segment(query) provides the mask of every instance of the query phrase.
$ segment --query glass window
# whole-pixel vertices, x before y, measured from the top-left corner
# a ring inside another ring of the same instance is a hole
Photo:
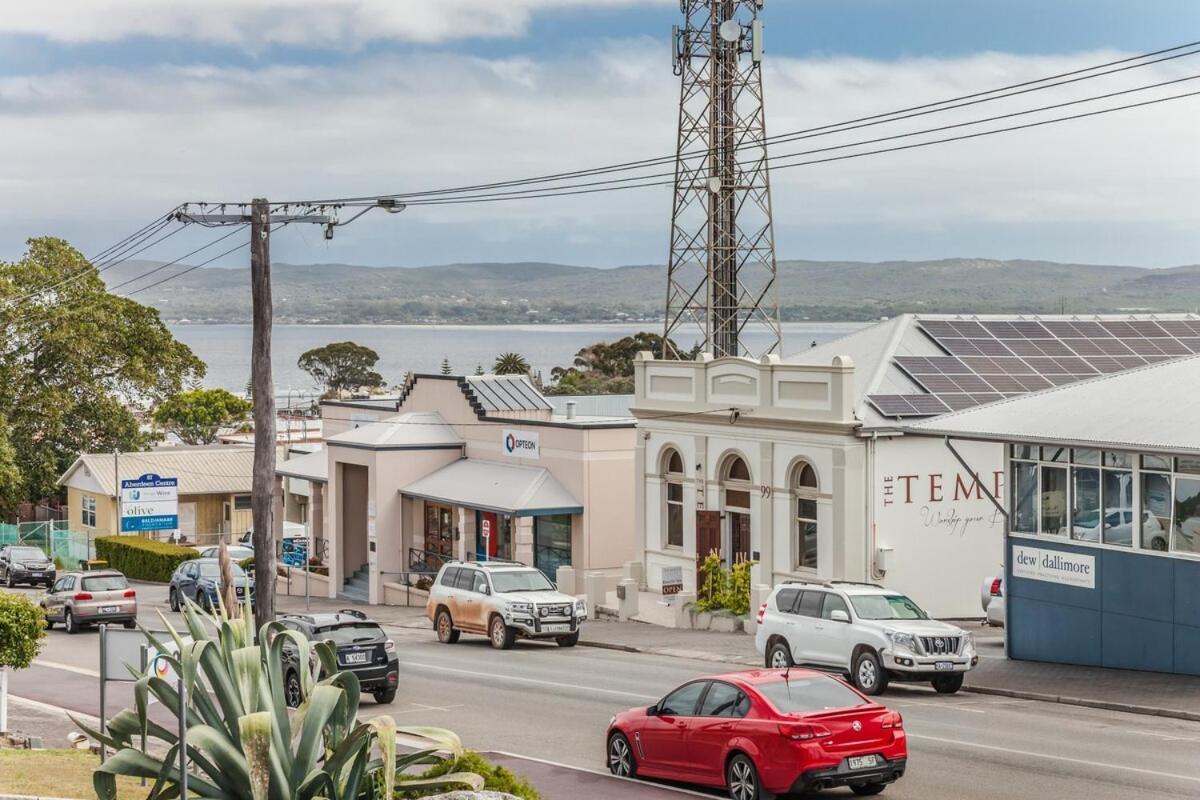
[[[775,600],[777,610],[784,613],[794,613],[794,609],[800,590],[792,588],[783,588],[777,594]]]
[[[234,510],[239,511],[252,511],[252,496],[248,494],[244,494],[242,495],[235,495],[234,500]]]
[[[743,717],[748,709],[748,703],[743,703],[744,695],[735,687],[729,684],[714,680],[710,686],[701,707],[700,715],[711,717]]]
[[[1143,470],[1171,471],[1172,465],[1171,459],[1168,457],[1148,455],[1141,456],[1141,466]]]
[[[483,573],[477,571],[474,576],[474,584],[472,588],[473,592],[482,593],[487,590],[487,579]]]
[[[83,590],[90,591],[108,591],[123,590],[129,587],[124,575],[103,575],[101,576],[94,576],[84,577],[81,585]]]
[[[455,588],[468,591],[472,590],[474,583],[475,570],[464,568],[460,570],[455,584]]]
[[[572,562],[571,515],[566,515],[536,516],[534,526],[535,566],[548,575],[556,575],[559,566],[571,566]]]
[[[1102,458],[1102,464],[1106,467],[1115,467],[1125,469],[1132,469],[1132,456],[1128,453],[1109,451],[1104,451]]]
[[[746,491],[730,490],[726,490],[725,495],[725,503],[727,507],[746,509],[750,509],[750,493]]]
[[[682,547],[683,543],[683,487],[681,483],[669,482],[666,487],[667,539],[667,546]]]
[[[1099,465],[1100,461],[1100,451],[1092,449],[1075,449],[1073,461],[1078,464],[1089,465]]]
[[[797,488],[806,488],[817,489],[818,487],[815,470],[810,464],[804,463],[798,467],[798,476],[796,482]]]
[[[1038,529],[1038,524],[1036,503],[1037,499],[1037,465],[1033,463],[1012,462],[1012,480],[1013,490],[1010,515],[1013,532],[1036,533]]]
[[[659,705],[659,716],[695,716],[696,707],[707,682],[703,681],[698,681],[686,685],[674,691],[661,701]]]
[[[744,460],[738,457],[734,457],[730,459],[727,475],[727,479],[732,480],[748,481],[751,479],[748,468]]]
[[[1200,554],[1200,479],[1177,477],[1175,482],[1174,503],[1174,525],[1172,531],[1171,551]]]
[[[1196,474],[1194,473],[1200,473],[1200,458],[1187,458],[1181,457],[1176,459],[1176,471]]]
[[[1069,451],[1066,447],[1048,446],[1043,446],[1041,449],[1041,460],[1048,462],[1057,462],[1064,463],[1069,460]]]
[[[755,688],[780,714],[800,714],[830,709],[862,706],[870,703],[840,681],[826,675],[812,674],[783,673],[779,681],[755,684]]]
[[[82,525],[86,527],[96,527],[96,501],[95,497],[88,495],[81,495],[82,511]]]
[[[1072,510],[1072,538],[1080,541],[1099,542],[1101,526],[1100,495],[1100,472],[1097,468],[1072,468],[1074,482],[1073,486],[1074,502]]]
[[[796,568],[816,569],[818,565],[818,541],[817,504],[815,500],[800,498],[796,502],[796,545],[797,549],[796,562]]]
[[[443,572],[439,583],[444,586],[453,587],[456,585],[457,577],[461,569],[457,567],[448,567]]]
[[[320,628],[313,630],[313,639],[324,641],[332,641],[337,645],[384,641],[386,636],[378,624],[371,622],[358,622]]]
[[[682,475],[683,471],[683,465],[681,457],[677,450],[671,450],[667,462],[667,473],[672,474],[678,474]]]
[[[845,612],[849,617],[849,610],[845,601],[838,595],[831,593],[826,593],[821,618],[828,619],[832,619],[832,611],[839,610]]]
[[[555,588],[553,584],[540,570],[528,569],[508,569],[492,572],[492,584],[497,594],[528,591],[551,591]]]
[[[1105,544],[1132,547],[1133,531],[1133,473],[1121,470],[1103,470],[1103,499],[1105,512],[1102,539]]]
[[[851,595],[850,600],[858,617],[868,620],[881,620],[896,619],[905,620],[928,619],[927,614],[908,598],[902,595],[873,595]]]
[[[216,560],[208,560],[206,559],[199,562],[198,567],[198,576],[204,578],[220,578],[220,566]],[[233,563],[231,566],[231,571],[234,578],[245,578],[246,574],[240,565]]]
[[[820,617],[825,592],[813,591],[805,591],[802,595],[797,611],[801,616],[814,617]]]
[[[1053,535],[1065,535],[1067,531],[1068,485],[1066,467],[1041,466],[1042,483],[1041,500],[1041,533]]]
[[[1025,460],[1037,460],[1037,447],[1033,445],[1021,444],[1012,444],[1010,447],[1010,455],[1012,459]]]
[[[1143,549],[1166,551],[1169,543],[1168,539],[1171,528],[1172,498],[1171,475],[1150,473],[1141,475],[1142,482],[1141,497],[1142,508],[1141,521],[1141,545]]]

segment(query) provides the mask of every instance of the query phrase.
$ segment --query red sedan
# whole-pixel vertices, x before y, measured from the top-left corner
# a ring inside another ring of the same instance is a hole
[[[624,777],[641,776],[727,788],[733,800],[769,800],[776,794],[809,792],[848,785],[856,795],[875,795],[904,774],[908,754],[901,715],[877,703],[835,678],[819,672],[792,668],[787,670],[758,670],[700,678],[680,686],[653,706],[629,710],[612,718],[607,735],[608,766],[614,774]]]

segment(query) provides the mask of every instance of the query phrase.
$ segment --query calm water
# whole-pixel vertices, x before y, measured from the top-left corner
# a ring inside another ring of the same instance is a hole
[[[310,389],[314,385],[308,375],[297,368],[297,360],[304,351],[333,342],[350,341],[372,348],[381,356],[377,368],[389,384],[400,383],[406,371],[438,372],[444,356],[457,374],[473,374],[478,364],[488,371],[498,353],[511,351],[520,353],[548,378],[552,367],[570,364],[576,351],[598,341],[611,341],[653,326],[644,323],[625,325],[560,325],[432,326],[276,325],[273,335],[275,384],[280,394],[289,389]],[[169,326],[173,334],[209,365],[205,385],[243,391],[250,375],[251,326],[247,325],[176,325]],[[863,327],[863,323],[788,323],[784,325],[784,354],[796,353],[814,341],[821,343],[843,336]],[[754,347],[754,337],[749,337],[748,344]]]

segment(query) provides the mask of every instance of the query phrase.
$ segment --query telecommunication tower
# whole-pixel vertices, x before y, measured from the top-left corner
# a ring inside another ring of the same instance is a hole
[[[759,16],[764,0],[680,0],[685,24],[673,31],[673,66],[681,81],[676,167],[664,333],[683,350],[699,335],[702,349],[716,357],[744,355],[755,357],[781,350],[781,335],[761,70],[763,50],[762,23]]]

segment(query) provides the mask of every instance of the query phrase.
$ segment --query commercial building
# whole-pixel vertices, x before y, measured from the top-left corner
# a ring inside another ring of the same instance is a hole
[[[1012,315],[903,315],[785,359],[656,360],[644,353],[636,364],[633,414],[638,419],[636,520],[647,583],[655,591],[678,579],[687,593],[695,589],[697,556],[716,550],[727,561],[754,559],[754,583],[765,586],[790,578],[876,581],[914,595],[936,616],[979,617],[979,585],[985,576],[997,573],[1004,560],[1003,517],[986,496],[1004,491],[1004,446],[988,441],[965,441],[952,453],[941,438],[914,434],[907,423],[1200,352],[1200,317],[1193,315],[1026,316]]]
[[[1007,479],[1002,496],[1007,515],[1005,549],[1007,647],[1011,658],[1200,675],[1200,424],[1200,357],[1195,356],[1143,367],[947,415],[907,426],[911,433],[944,437],[955,447],[962,441],[993,443],[1003,449]]]
[[[323,402],[324,449],[279,464],[279,476],[310,482],[309,515],[317,552],[324,552],[329,574],[328,595],[360,593],[372,602],[382,602],[417,574],[434,570],[448,558],[507,558],[534,564],[553,577],[561,566],[616,575],[633,555],[634,419],[557,413],[525,376],[411,375],[398,399]]]

